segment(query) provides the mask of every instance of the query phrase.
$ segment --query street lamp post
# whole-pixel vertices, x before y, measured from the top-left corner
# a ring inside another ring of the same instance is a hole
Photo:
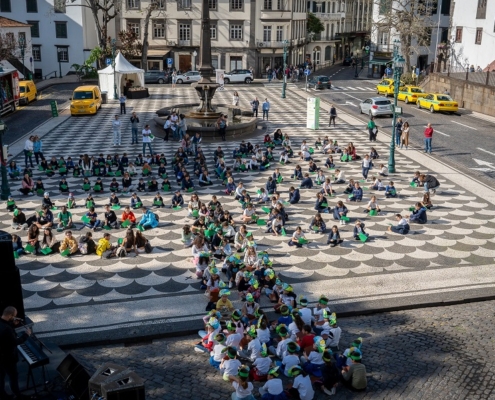
[[[24,36],[20,36],[19,39],[19,48],[21,53],[23,68],[23,76],[25,80],[27,79],[26,74],[24,60],[25,62],[25,54],[26,44]]]
[[[393,60],[394,74],[394,91],[393,116],[392,131],[390,149],[389,159],[388,164],[388,169],[390,173],[395,173],[395,146],[396,124],[397,114],[396,114],[398,91],[399,93],[400,80],[403,67],[405,63],[404,59],[399,53],[400,42],[396,39],[394,42]]]
[[[192,69],[194,71],[196,71],[196,62],[197,52],[195,51],[193,51],[192,56],[193,56]]]
[[[358,70],[358,62],[359,54],[359,50],[356,50],[355,68],[355,78],[358,78],[359,77]]]
[[[112,50],[112,56],[113,60],[112,62],[113,68],[114,88],[114,100],[118,100],[117,89],[117,85],[115,73],[115,63],[116,44],[116,40],[115,38],[111,40]]]
[[[10,191],[7,174],[7,160],[4,154],[3,147],[3,137],[6,127],[5,123],[0,119],[0,152],[1,158],[0,156],[1,167],[0,165],[2,182],[1,185],[1,189],[0,200],[8,200],[9,194],[10,196]]]
[[[286,97],[287,76],[286,72],[287,68],[287,56],[288,44],[288,40],[284,40],[283,43],[283,62],[284,66],[283,73],[283,80],[281,98],[285,99]]]

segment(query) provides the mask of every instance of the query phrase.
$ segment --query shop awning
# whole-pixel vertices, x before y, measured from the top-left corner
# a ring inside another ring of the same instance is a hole
[[[386,59],[374,58],[373,60],[369,61],[369,64],[374,65],[385,65],[393,63],[393,60],[391,59]]]
[[[147,55],[153,57],[162,57],[166,55],[171,49],[172,48],[166,48],[162,49],[148,49]]]

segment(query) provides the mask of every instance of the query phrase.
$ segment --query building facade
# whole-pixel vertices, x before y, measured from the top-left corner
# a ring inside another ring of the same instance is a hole
[[[90,52],[97,44],[97,39],[94,20],[89,9],[82,6],[85,0],[76,0],[68,2],[64,0],[0,0],[0,15],[25,23],[30,25],[32,54],[26,61],[26,67],[33,71],[35,78],[42,79],[55,76],[66,75],[71,69],[71,64],[82,64]]]
[[[268,64],[272,67],[283,64],[284,41],[288,49],[287,63],[290,64],[303,59],[303,51],[306,34],[306,12],[304,0],[209,0],[210,14],[210,34],[212,46],[212,64],[215,69],[229,70],[253,68],[256,77],[260,77]],[[159,2],[157,10],[152,11],[148,28],[148,40],[149,44],[147,65],[141,67],[139,59],[130,60],[136,65],[146,70],[153,69],[163,70],[172,67],[180,71],[197,70],[200,61],[198,57],[201,31],[201,12],[202,2],[198,0],[180,0],[176,2]],[[144,35],[146,11],[150,4],[147,0],[125,0],[126,4],[118,24],[119,30],[133,30],[142,43]]]
[[[30,25],[25,23],[0,16],[0,35],[2,35],[2,39],[12,43],[11,50],[11,56],[0,61],[0,65],[5,69],[17,69],[19,72],[19,77],[22,79],[29,77],[32,57],[32,46]]]
[[[451,67],[464,69],[472,67],[486,71],[493,71],[495,68],[495,26],[494,22],[495,18],[495,2],[484,0],[456,0],[453,5],[452,19],[450,36],[452,49],[448,63]]]
[[[369,39],[371,26],[371,13],[373,0],[334,0],[330,1],[308,1],[308,11],[313,13],[320,19],[324,26],[324,31],[319,34],[312,37],[308,46],[308,54],[316,65],[321,64],[328,64],[349,56],[359,56],[364,46],[367,39]]]
[[[448,37],[450,18],[451,0],[422,0],[422,4],[426,6],[429,11],[427,14],[419,16],[424,25],[426,34],[423,40],[419,41],[413,31],[411,47],[408,54],[411,67],[419,68],[419,70],[427,69],[430,65],[435,64],[440,55],[439,49],[442,49],[442,43],[448,42]],[[372,15],[371,42],[371,53],[374,64],[370,61],[371,75],[375,77],[381,77],[383,74],[384,64],[392,59],[394,42],[401,39],[396,26],[389,23],[393,18],[388,18],[389,13],[401,12],[401,5],[408,4],[394,0],[374,0],[374,5]],[[402,55],[406,58],[405,50],[402,48]]]

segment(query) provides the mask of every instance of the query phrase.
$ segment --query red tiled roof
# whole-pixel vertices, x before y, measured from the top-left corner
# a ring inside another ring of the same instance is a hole
[[[0,27],[30,27],[31,25],[21,22],[0,16]]]

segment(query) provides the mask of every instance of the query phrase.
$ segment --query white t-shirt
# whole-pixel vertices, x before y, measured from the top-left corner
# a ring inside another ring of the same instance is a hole
[[[301,400],[313,400],[314,398],[315,393],[311,383],[311,379],[309,375],[305,377],[301,375],[298,375],[294,380],[293,384],[293,388],[297,389],[299,393],[299,396]]]
[[[225,374],[233,376],[237,376],[239,367],[242,365],[240,361],[236,359],[230,359],[224,361],[223,366],[224,370],[224,374]]]
[[[226,347],[231,346],[238,348],[239,346],[240,340],[241,342],[242,337],[241,335],[237,333],[233,333],[228,336],[225,343]]]
[[[244,217],[245,216],[251,217],[255,212],[254,208],[250,209],[246,208],[243,213]]]
[[[324,362],[322,358],[323,354],[312,350],[308,357],[308,361],[314,364],[320,365],[324,364]]]
[[[293,322],[289,324],[288,329],[290,333],[293,340],[296,340],[297,338],[296,334],[300,332],[300,331],[295,322]]]
[[[267,328],[263,330],[261,329],[256,329],[258,338],[259,339],[261,343],[266,343],[270,341],[270,330]]]
[[[261,357],[261,344],[260,339],[256,338],[249,342],[247,349],[250,351],[250,357],[251,361],[253,361],[260,357]]]
[[[311,325],[312,317],[311,309],[307,308],[302,308],[299,310],[301,314],[301,318],[304,322],[307,325]]]
[[[235,382],[232,382],[232,386],[234,387],[237,398],[244,398],[252,394],[252,392],[254,388],[252,383],[250,382],[247,383],[247,388],[245,389],[237,382],[233,381]]]
[[[370,201],[368,203],[368,208],[373,209],[371,210],[377,209],[378,205],[376,202]]]
[[[270,368],[271,364],[271,359],[268,357],[260,357],[255,360],[252,365],[257,368],[259,375],[266,375],[268,372]]]
[[[142,132],[142,142],[145,143],[151,143],[151,139],[149,135],[151,135],[151,130],[143,129]]]
[[[334,327],[336,328],[331,328],[329,333],[329,346],[332,347],[338,347],[341,335],[341,331],[342,331],[340,327]]]
[[[362,164],[363,168],[369,168],[371,164],[371,160],[369,159],[364,158]]]
[[[275,378],[267,381],[263,387],[264,390],[270,394],[274,395],[278,395],[282,393],[283,391],[283,387],[282,380],[277,378]]]
[[[213,356],[215,361],[220,362],[221,362],[225,354],[223,353],[222,352],[222,351],[226,346],[222,344],[217,344],[213,347],[213,351],[209,353],[212,357]]]
[[[282,359],[287,355],[287,347],[288,343],[293,341],[290,337],[279,342],[277,346],[276,353],[279,358]]]
[[[284,374],[287,376],[289,376],[288,372],[291,367],[299,364],[299,359],[297,355],[289,354],[290,355],[286,355],[282,360],[282,364],[284,365]]]
[[[329,315],[330,313],[330,309],[328,307],[322,308],[317,308],[315,307],[313,311],[313,313],[316,317],[317,315],[321,317],[323,314],[323,310],[326,310]]]

